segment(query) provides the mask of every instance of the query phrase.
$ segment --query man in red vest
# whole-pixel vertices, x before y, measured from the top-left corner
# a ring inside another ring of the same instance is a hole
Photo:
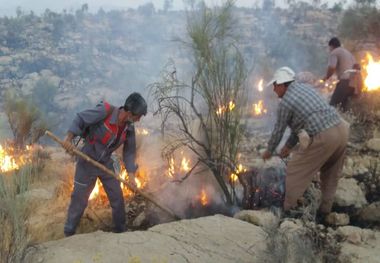
[[[132,93],[126,100],[124,106],[116,107],[106,102],[101,102],[94,108],[77,113],[67,133],[64,144],[64,148],[70,152],[73,148],[73,139],[77,136],[83,137],[85,141],[81,151],[113,171],[113,162],[111,158],[112,152],[116,150],[120,145],[123,145],[123,161],[130,178],[134,178],[134,174],[137,170],[137,166],[135,162],[136,152],[135,130],[133,123],[139,121],[141,117],[147,113],[147,104],[143,97],[138,93]],[[76,166],[74,181],[74,188],[72,193],[66,222],[64,228],[64,232],[65,236],[70,236],[74,234],[84,211],[88,204],[88,200],[98,178],[100,179],[109,199],[112,210],[112,214],[114,225],[114,232],[119,233],[125,231],[125,208],[123,196],[119,181],[115,178],[109,175],[82,159],[78,159]]]

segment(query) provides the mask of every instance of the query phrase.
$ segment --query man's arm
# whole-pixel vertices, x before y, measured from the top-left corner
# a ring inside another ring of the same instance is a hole
[[[76,136],[83,135],[87,127],[88,127],[99,122],[104,119],[107,115],[107,111],[105,107],[104,103],[99,103],[95,108],[82,111],[82,112],[77,113],[74,119],[69,128],[68,132],[72,133],[74,137]]]
[[[325,81],[329,79],[335,72],[336,68],[334,67],[329,66],[326,73],[325,77],[322,79]]]
[[[331,53],[330,54],[328,64],[328,66],[326,74],[324,78],[322,79],[325,81],[327,80],[335,73],[338,61],[338,57],[335,54]]]
[[[285,130],[287,126],[288,120],[289,119],[291,114],[288,108],[284,107],[283,104],[280,103],[277,114],[277,120],[273,131],[270,139],[268,143],[268,148],[267,148],[270,153],[273,154],[273,153],[280,142],[283,136]]]
[[[297,144],[299,140],[297,134],[292,131],[290,136],[289,137],[287,141],[280,151],[280,154],[279,154],[281,158],[285,158],[289,156],[290,153],[292,148]]]
[[[136,142],[135,129],[133,125],[132,127],[128,128],[129,130],[127,134],[127,138],[125,142],[124,141],[123,152],[123,161],[128,174],[134,174],[136,171],[138,167],[136,164]]]

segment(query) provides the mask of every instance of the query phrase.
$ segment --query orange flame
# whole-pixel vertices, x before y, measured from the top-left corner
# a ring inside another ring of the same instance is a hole
[[[264,108],[263,100],[259,100],[259,102],[254,104],[253,105],[253,115],[255,116],[259,116],[264,114],[267,113],[267,109]]]
[[[200,201],[202,205],[202,206],[206,206],[208,203],[208,198],[206,193],[204,189],[203,190],[202,188],[200,197]]]
[[[263,92],[263,79],[259,79],[261,80],[258,82],[258,87],[257,87],[259,92]]]
[[[366,76],[364,82],[366,91],[372,91],[380,89],[380,74],[379,76],[380,70],[380,60],[376,61],[375,61],[370,53],[366,53],[366,59],[367,63],[363,65],[363,68]]]
[[[16,151],[14,147],[3,147],[0,143],[0,172],[7,172],[20,169],[20,167],[21,167],[26,164],[31,162],[31,155],[32,147],[27,145],[25,149],[20,152]]]
[[[227,106],[219,106],[216,112],[217,115],[222,115],[224,113],[229,111],[230,112],[234,110],[236,106],[234,102],[232,101],[230,101]]]
[[[174,178],[175,172],[175,164],[174,159],[172,156],[169,161],[169,164],[168,175],[170,178]]]
[[[191,160],[185,156],[183,152],[181,152],[182,158],[180,164],[177,161],[177,166],[175,160],[172,156],[169,160],[168,174],[168,177],[173,178],[175,177],[176,173],[180,172],[181,173],[185,173],[190,171],[191,170],[190,166],[191,164]]]
[[[181,163],[181,171],[183,171],[188,172],[190,169],[190,160],[185,157],[183,157]]]
[[[106,198],[106,194],[99,179],[100,178],[98,178],[95,184],[95,186],[93,190],[90,195],[89,200],[93,200],[99,198],[104,199]],[[135,178],[135,181],[137,188],[141,189],[141,188],[145,187],[147,180],[145,174],[145,172],[140,168]],[[128,197],[132,195],[133,193],[127,186],[120,182],[120,186],[123,192],[123,197]],[[124,167],[122,167],[121,172],[120,170],[119,176],[123,179],[127,181],[129,180],[128,174]]]
[[[238,179],[238,174],[239,174],[246,171],[246,167],[245,169],[244,166],[241,164],[240,163],[234,173],[231,173],[230,178],[231,182],[236,182]]]
[[[94,199],[99,195],[101,186],[101,183],[99,179],[97,179],[95,185],[95,186],[90,195],[89,200],[93,200]]]
[[[136,134],[141,135],[149,135],[149,131],[147,129],[143,128],[136,128]]]

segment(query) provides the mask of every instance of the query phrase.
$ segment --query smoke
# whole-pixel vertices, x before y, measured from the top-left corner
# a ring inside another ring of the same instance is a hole
[[[140,168],[148,171],[147,187],[142,190],[154,196],[155,199],[171,209],[174,213],[182,218],[186,218],[194,216],[194,210],[198,209],[202,211],[202,207],[206,207],[210,211],[210,206],[225,208],[222,192],[212,174],[209,170],[201,166],[197,166],[189,176],[185,180],[188,170],[181,169],[181,161],[184,157],[189,161],[188,168],[192,168],[195,164],[196,160],[192,154],[184,148],[172,155],[174,167],[173,172],[169,174],[170,161],[162,156],[162,150],[166,142],[163,138],[160,132],[160,119],[151,115],[144,118],[139,126],[146,128],[149,132],[149,135],[143,136],[138,136],[137,140],[138,154],[138,164]],[[222,213],[222,210],[217,211]]]

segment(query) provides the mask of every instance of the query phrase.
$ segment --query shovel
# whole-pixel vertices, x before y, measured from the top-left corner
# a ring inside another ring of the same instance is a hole
[[[74,148],[72,152],[86,161],[90,163],[101,170],[114,177],[119,181],[121,182],[134,192],[139,194],[165,212],[171,217],[176,220],[182,219],[180,217],[176,215],[169,209],[163,205],[154,200],[151,196],[143,192],[142,191],[131,184],[100,163],[94,160],[87,155],[78,150],[79,149]],[[51,132],[46,130],[45,134],[62,146],[63,146],[63,141]]]

